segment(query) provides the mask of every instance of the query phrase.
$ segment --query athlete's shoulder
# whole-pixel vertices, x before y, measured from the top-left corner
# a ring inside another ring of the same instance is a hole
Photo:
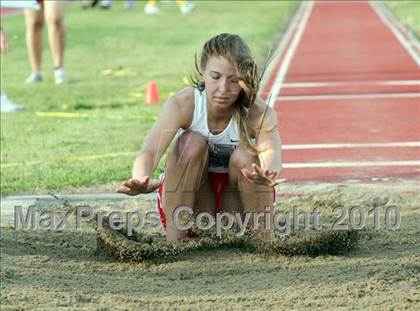
[[[191,86],[187,86],[178,92],[174,95],[171,97],[173,98],[177,101],[185,102],[186,101],[194,101],[194,97],[195,87]]]
[[[181,90],[177,93],[168,99],[169,104],[177,105],[179,109],[180,108],[184,110],[188,110],[188,108],[192,108],[194,104],[194,94],[195,88],[191,86],[188,86]]]
[[[194,98],[195,87],[189,86],[181,90],[177,93],[169,98],[165,105],[167,106],[182,119],[184,126],[188,128],[192,121],[194,110],[194,106],[195,96]]]

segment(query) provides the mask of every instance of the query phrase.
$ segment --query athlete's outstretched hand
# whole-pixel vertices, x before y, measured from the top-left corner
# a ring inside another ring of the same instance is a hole
[[[260,185],[265,185],[270,187],[274,187],[278,184],[285,182],[285,179],[276,179],[277,175],[278,172],[265,169],[264,170],[256,164],[254,163],[252,164],[252,168],[251,170],[243,169],[241,171],[246,180],[255,184]]]
[[[157,189],[159,188],[160,182],[155,180],[150,180],[149,176],[144,176],[141,180],[137,179],[130,179],[126,181],[123,182],[121,187],[115,190],[117,191],[115,192],[122,193],[133,196],[141,194],[153,192]]]

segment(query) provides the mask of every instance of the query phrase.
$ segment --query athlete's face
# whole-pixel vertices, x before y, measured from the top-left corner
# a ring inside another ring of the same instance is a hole
[[[225,58],[221,56],[211,56],[208,60],[203,74],[208,100],[213,104],[226,107],[232,105],[236,100],[240,94],[241,88],[238,83],[238,73],[232,64]]]

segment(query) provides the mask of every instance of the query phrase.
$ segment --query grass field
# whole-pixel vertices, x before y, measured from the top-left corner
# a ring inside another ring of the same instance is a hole
[[[30,72],[30,68],[25,46],[23,16],[6,17],[3,22],[10,38],[11,51],[2,58],[1,69],[2,88],[11,99],[27,108],[26,112],[1,115],[1,194],[26,191],[35,192],[101,184],[130,177],[132,162],[156,116],[163,102],[173,93],[184,87],[184,78],[194,73],[194,53],[199,53],[203,43],[216,33],[227,32],[239,33],[249,44],[259,63],[263,64],[270,48],[274,47],[284,28],[283,16],[292,14],[296,4],[289,1],[260,1],[257,6],[252,2],[227,1],[222,4],[217,2],[200,1],[192,14],[182,16],[174,3],[161,3],[162,14],[158,16],[144,15],[141,2],[135,11],[127,11],[123,9],[124,2],[116,2],[112,10],[82,10],[79,4],[70,5],[66,13],[67,43],[65,66],[72,83],[58,87],[53,84],[51,57],[45,35],[43,62],[45,82],[35,85],[25,85],[23,81]],[[146,84],[150,79],[158,82],[161,100],[159,105],[147,106],[142,103]]]
[[[419,40],[420,36],[420,4],[416,1],[384,1],[393,12],[400,20],[404,24],[413,30],[414,33]]]

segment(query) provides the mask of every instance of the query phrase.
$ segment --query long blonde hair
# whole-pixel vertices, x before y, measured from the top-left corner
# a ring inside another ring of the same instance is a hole
[[[201,78],[208,60],[212,56],[221,56],[227,59],[235,68],[239,74],[239,79],[238,83],[242,90],[234,104],[234,116],[237,121],[239,128],[241,142],[248,151],[253,154],[257,154],[257,151],[251,140],[251,130],[260,130],[260,128],[252,123],[248,116],[250,109],[255,102],[259,88],[260,80],[256,63],[251,54],[251,50],[245,42],[239,35],[226,33],[222,33],[212,38],[205,43],[202,49],[200,60],[200,66],[198,66],[196,57],[195,64],[197,72]],[[201,91],[205,89],[204,81],[200,78],[191,77],[192,84]]]

